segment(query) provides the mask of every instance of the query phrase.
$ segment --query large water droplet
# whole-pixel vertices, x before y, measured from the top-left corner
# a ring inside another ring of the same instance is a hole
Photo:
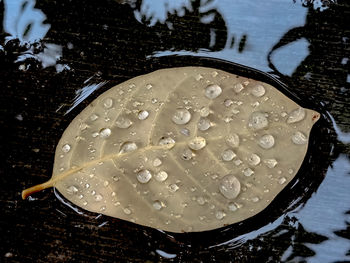
[[[146,170],[141,170],[141,171],[137,173],[137,179],[139,182],[144,184],[149,182],[152,177],[152,175],[150,171],[145,169]]]
[[[191,113],[186,109],[177,109],[172,117],[172,121],[176,124],[181,125],[186,124],[190,121],[191,117]]]
[[[162,162],[159,158],[155,158],[153,161],[153,166],[155,167],[159,167],[162,163]]]
[[[298,131],[296,132],[292,135],[292,141],[293,143],[298,145],[302,145],[307,143],[307,139],[306,134],[305,136],[302,132]]]
[[[126,215],[130,215],[132,213],[131,209],[127,208],[124,208],[123,211]]]
[[[237,93],[241,92],[244,88],[245,87],[241,84],[243,83],[238,83],[233,86],[233,90]]]
[[[278,163],[276,159],[267,159],[263,161],[265,162],[263,163],[265,163],[267,167],[272,168],[274,168]]]
[[[130,127],[132,125],[132,121],[129,119],[125,117],[121,116],[117,118],[116,122],[116,126],[119,128],[125,129]]]
[[[206,146],[206,142],[205,138],[198,136],[200,137],[196,137],[191,140],[188,144],[189,147],[193,150],[199,150],[205,147]]]
[[[201,108],[200,111],[200,116],[202,117],[206,117],[210,114],[210,110],[209,107],[205,106]]]
[[[228,150],[223,151],[221,157],[222,155],[222,159],[225,161],[232,161],[235,156],[236,158],[236,154],[230,149],[226,149]]]
[[[66,144],[62,146],[62,150],[64,153],[68,153],[70,151],[71,147],[69,144]]]
[[[254,174],[254,172],[251,168],[247,168],[243,170],[243,174],[248,177]]]
[[[222,178],[219,184],[219,190],[223,196],[227,198],[228,199],[233,199],[237,197],[239,195],[241,187],[239,180],[233,175],[232,174],[228,174]]]
[[[137,143],[131,142],[126,142],[122,144],[120,148],[120,153],[124,153],[134,151],[138,149],[137,145],[135,144]]]
[[[208,130],[211,126],[210,120],[208,118],[202,117],[201,117],[198,122],[197,126],[199,130],[203,131]]]
[[[178,191],[179,187],[177,184],[171,184],[167,187],[169,187],[169,191],[173,193],[177,191]]]
[[[111,134],[111,130],[108,128],[104,128],[100,130],[99,135],[101,138],[106,138],[110,136]]]
[[[266,116],[268,114],[261,112],[253,112],[250,117],[248,121],[248,127],[254,130],[259,130],[267,127],[268,125],[268,120]]]
[[[162,137],[159,142],[158,144],[161,145],[166,145],[168,148],[169,149],[173,148],[175,145],[175,140],[173,138],[169,137]]]
[[[145,110],[141,110],[138,114],[138,119],[140,120],[144,120],[148,118],[149,114],[149,112]]]
[[[105,98],[102,102],[104,107],[107,109],[111,108],[113,105],[113,99],[111,98]]]
[[[215,216],[218,220],[222,220],[226,215],[223,211],[219,210],[220,211],[216,211]]]
[[[288,180],[284,177],[281,177],[279,180],[279,184],[283,184]]]
[[[220,86],[216,84],[212,84],[212,85],[207,86],[205,90],[205,96],[210,99],[214,99],[218,97],[222,92],[222,90]]]
[[[258,155],[253,153],[253,155],[252,153],[248,159],[248,163],[253,166],[255,166],[259,164],[261,160],[261,159]]]
[[[300,107],[301,108],[296,109],[291,112],[290,113],[286,121],[289,124],[298,122],[304,119],[306,114],[305,109]]]
[[[229,210],[233,212],[237,210],[238,208],[236,204],[231,202],[231,203],[228,204],[228,206]]]
[[[230,146],[234,148],[237,148],[239,146],[240,140],[238,134],[234,133],[229,135],[226,138],[226,143]]]
[[[182,153],[181,157],[182,159],[188,161],[186,160],[191,160],[193,156],[193,154],[191,150],[187,148],[188,149],[185,149]]]
[[[159,210],[160,210],[164,207],[164,203],[158,200],[157,200],[155,201],[154,201],[152,205],[154,209]]]
[[[72,185],[72,186],[67,187],[67,189],[66,189],[68,194],[76,194],[78,192],[78,188],[76,186]]]
[[[159,172],[154,175],[156,176],[154,176],[157,181],[161,182],[165,181],[168,177],[168,176],[167,172],[163,171],[159,171]]]
[[[266,134],[264,135],[260,138],[258,143],[259,145],[260,146],[265,149],[269,149],[273,147],[275,143],[275,140],[273,136],[269,134]]]
[[[181,134],[182,134],[186,136],[189,136],[190,134],[190,130],[186,128],[183,128],[180,130]]]
[[[256,97],[260,97],[264,95],[265,93],[265,88],[260,84],[256,85],[251,89],[251,94],[255,96]]]
[[[90,120],[93,121],[97,120],[99,117],[97,114],[93,114],[90,116]]]

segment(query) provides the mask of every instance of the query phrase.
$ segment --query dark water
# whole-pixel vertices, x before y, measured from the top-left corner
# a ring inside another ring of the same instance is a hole
[[[350,11],[350,4],[345,1],[276,1],[227,1],[188,1],[151,1],[64,1],[0,0],[0,19],[2,23],[0,34],[1,103],[2,155],[0,197],[1,212],[0,225],[0,262],[110,262],[117,261],[246,262],[339,262],[350,261],[350,159],[350,102],[349,81],[350,30],[346,21]],[[203,233],[173,235],[104,216],[87,213],[76,208],[49,189],[34,196],[28,201],[21,201],[20,193],[24,188],[47,180],[51,173],[55,147],[63,131],[74,117],[98,95],[114,85],[132,77],[161,68],[181,65],[199,65],[215,67],[273,83],[302,105],[321,111],[322,117],[313,130],[308,155],[296,179],[260,214],[241,223],[221,229]]]

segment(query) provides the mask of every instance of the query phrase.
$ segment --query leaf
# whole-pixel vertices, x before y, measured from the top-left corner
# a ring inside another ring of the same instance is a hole
[[[57,146],[52,178],[48,182],[22,191],[23,198],[48,187],[56,187],[62,195],[76,205],[86,210],[134,222],[142,225],[173,232],[203,231],[217,228],[246,219],[262,211],[295,176],[306,154],[310,130],[319,117],[317,112],[302,108],[269,84],[241,77],[219,70],[200,67],[185,67],[161,70],[129,80],[106,91],[81,112],[67,128]]]

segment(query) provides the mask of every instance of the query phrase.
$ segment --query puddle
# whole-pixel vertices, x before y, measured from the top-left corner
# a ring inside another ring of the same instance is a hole
[[[252,255],[252,261],[259,259],[266,262],[332,262],[349,260],[349,240],[345,234],[349,227],[350,148],[349,111],[344,106],[349,104],[349,88],[348,54],[349,38],[343,33],[342,9],[350,9],[344,2],[328,1],[234,1],[188,0],[154,2],[150,0],[136,1],[104,1],[103,5],[93,1],[85,3],[84,12],[79,4],[69,2],[61,3],[43,3],[32,0],[3,0],[0,4],[3,31],[0,35],[1,88],[10,100],[7,105],[7,117],[12,120],[7,125],[14,129],[22,145],[29,143],[33,150],[16,153],[8,162],[12,169],[12,180],[19,180],[14,185],[32,184],[31,174],[22,173],[29,167],[41,166],[44,174],[49,177],[55,146],[61,133],[73,118],[98,95],[109,88],[129,78],[164,67],[191,65],[200,65],[218,68],[254,78],[259,75],[262,81],[273,78],[273,82],[286,92],[300,101],[301,105],[320,110],[322,117],[314,129],[309,153],[299,174],[266,210],[244,222],[210,232],[176,235],[142,227],[103,216],[94,216],[74,206],[55,193],[62,203],[54,202],[55,195],[51,195],[51,208],[61,220],[77,220],[68,210],[73,209],[76,217],[82,216],[85,221],[96,226],[104,237],[116,238],[113,233],[120,225],[128,226],[124,234],[143,241],[142,246],[135,241],[134,246],[138,246],[143,259],[187,261],[227,260],[249,261],[249,257],[239,255]],[[27,211],[37,203],[44,203],[36,196],[24,203]],[[20,257],[21,249],[17,248],[3,254],[5,258]],[[32,141],[27,134],[39,132],[45,137],[55,138]],[[333,30],[326,32],[327,23],[332,24]],[[250,68],[262,71],[258,73],[251,72]],[[46,220],[44,224],[55,225]],[[334,56],[340,61],[331,61]],[[18,217],[26,217],[18,212]]]

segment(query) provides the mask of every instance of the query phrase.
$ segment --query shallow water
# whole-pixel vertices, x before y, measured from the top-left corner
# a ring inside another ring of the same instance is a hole
[[[349,224],[350,220],[350,168],[349,51],[349,31],[344,20],[350,7],[345,1],[206,1],[168,0],[160,4],[155,1],[87,1],[84,5],[68,1],[5,0],[0,3],[0,16],[3,22],[0,42],[2,126],[6,140],[3,145],[4,163],[1,169],[1,205],[3,209],[0,229],[3,240],[0,257],[8,261],[21,262],[38,259],[46,262],[74,261],[151,260],[195,261],[281,262],[336,262],[350,260]],[[118,83],[135,76],[161,68],[182,65],[198,65],[214,67],[274,83],[301,104],[322,112],[322,118],[315,127],[308,155],[296,179],[260,214],[241,223],[210,232],[174,235],[83,211],[48,190],[33,196],[27,201],[20,200],[20,191],[28,186],[45,181],[50,177],[55,147],[63,131],[72,119],[99,94]]]

